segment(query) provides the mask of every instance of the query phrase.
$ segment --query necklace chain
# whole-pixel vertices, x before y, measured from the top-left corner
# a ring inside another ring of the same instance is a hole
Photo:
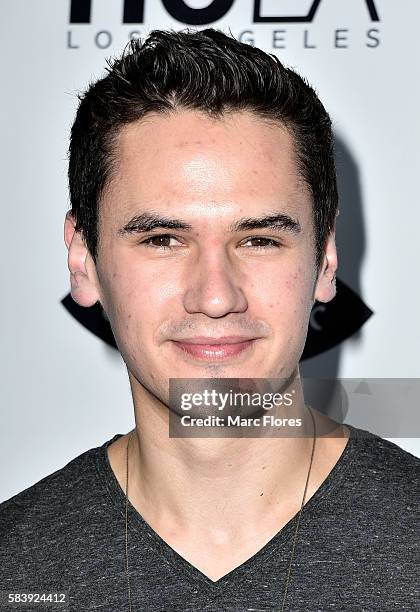
[[[301,515],[303,510],[308,485],[313,461],[316,439],[316,426],[314,417],[310,406],[308,405],[307,407],[311,416],[313,424],[313,441],[310,462],[304,490],[301,505],[298,516],[292,544],[291,555],[285,580],[285,584],[282,602],[279,612],[284,612],[288,588],[290,579],[292,564],[294,557]],[[132,612],[131,588],[128,559],[128,455],[129,447],[132,431],[128,437],[126,455],[126,479],[125,502],[125,551],[126,569],[128,596],[129,608],[129,612]]]

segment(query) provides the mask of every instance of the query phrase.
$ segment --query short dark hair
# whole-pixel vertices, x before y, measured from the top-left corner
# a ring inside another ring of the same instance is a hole
[[[106,76],[90,84],[84,93],[78,94],[79,106],[71,130],[68,173],[71,211],[92,258],[96,263],[98,244],[98,210],[100,199],[111,177],[116,160],[115,141],[122,126],[141,119],[149,112],[166,113],[178,109],[200,110],[216,118],[222,117],[225,112],[247,110],[263,118],[279,122],[289,130],[293,137],[299,171],[312,194],[315,241],[315,260],[317,269],[321,262],[325,241],[334,225],[338,201],[334,154],[334,144],[330,118],[314,89],[293,70],[284,66],[277,57],[213,28],[198,31],[186,29],[181,31],[165,30],[153,30],[144,41],[133,39],[126,46],[120,58],[107,60]]]

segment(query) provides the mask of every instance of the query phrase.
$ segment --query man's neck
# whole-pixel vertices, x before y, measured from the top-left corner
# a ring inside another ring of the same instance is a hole
[[[149,396],[138,387],[133,392],[137,425],[131,437],[129,459],[129,500],[151,526],[158,532],[176,526],[177,533],[189,538],[205,533],[208,540],[238,542],[251,532],[284,524],[299,511],[310,463],[313,440],[311,419],[306,417],[306,435],[293,437],[233,438],[169,438],[168,433],[168,414],[146,401]],[[312,497],[336,463],[345,447],[349,431],[340,427],[327,436],[317,438],[305,503]],[[128,436],[124,436],[109,447],[108,453],[112,467],[123,489],[125,488],[125,457]],[[313,410],[318,432],[326,431],[326,416]]]

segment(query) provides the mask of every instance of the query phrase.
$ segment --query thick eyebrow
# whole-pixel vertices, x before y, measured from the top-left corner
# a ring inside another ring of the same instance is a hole
[[[288,215],[284,213],[275,213],[273,214],[266,215],[258,217],[243,218],[232,224],[229,228],[231,232],[247,231],[257,229],[262,229],[266,228],[276,230],[285,230],[295,234],[297,234],[302,230],[299,222]]]
[[[158,228],[161,229],[189,231],[193,229],[192,225],[184,221],[177,219],[173,219],[150,212],[145,212],[131,218],[123,227],[118,230],[119,235],[146,233]],[[298,234],[301,230],[300,223],[285,213],[276,213],[255,217],[242,218],[231,224],[228,229],[231,233],[236,232],[267,228],[273,230],[288,231],[294,234]]]

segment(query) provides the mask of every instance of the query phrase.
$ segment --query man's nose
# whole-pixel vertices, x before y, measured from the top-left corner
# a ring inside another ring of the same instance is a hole
[[[184,295],[184,307],[189,314],[201,313],[214,318],[222,317],[232,312],[245,312],[248,306],[245,291],[245,277],[240,261],[233,262],[221,247],[211,253],[205,254],[201,253],[193,263],[189,262],[187,276],[186,289]]]

